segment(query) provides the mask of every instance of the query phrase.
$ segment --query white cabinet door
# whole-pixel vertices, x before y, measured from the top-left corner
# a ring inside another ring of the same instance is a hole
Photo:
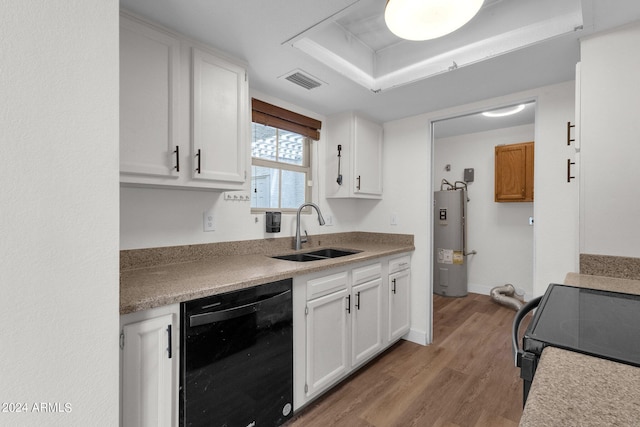
[[[245,180],[245,170],[244,147],[247,143],[247,127],[249,126],[247,110],[247,87],[246,74],[243,68],[194,47],[192,53],[192,133],[193,179],[242,184]]]
[[[389,342],[394,341],[400,338],[408,332],[410,328],[410,270],[403,270],[389,275],[389,329]]]
[[[382,196],[382,143],[383,137],[382,126],[356,116],[354,119],[355,123],[353,167],[354,173],[354,194],[366,195]]]
[[[364,198],[379,199],[382,195],[382,163],[383,129],[381,125],[359,117],[352,112],[340,114],[327,118],[325,126],[327,135],[326,164],[327,173],[326,190],[327,198]],[[342,178],[341,183],[337,182],[338,173]]]
[[[351,309],[352,317],[352,364],[354,367],[367,360],[378,352],[382,350],[383,345],[382,336],[382,279],[380,277],[353,287],[352,292],[352,305]]]
[[[175,354],[175,346],[172,342],[178,340],[174,337],[172,341],[171,334],[177,329],[172,314],[166,314],[158,317],[129,324],[123,326],[123,330],[122,379],[122,427],[149,427],[172,426],[174,418],[173,410],[176,387],[174,379],[177,372],[177,358]]]
[[[332,384],[349,370],[347,325],[348,289],[341,290],[307,302],[307,323],[306,336],[307,342],[306,355],[307,359],[306,374],[306,395],[310,396]]]
[[[179,40],[167,33],[160,31],[121,16],[120,25],[120,171],[124,182],[136,182],[136,176],[159,177],[174,179],[179,176],[178,154],[177,119],[179,76],[180,44]]]

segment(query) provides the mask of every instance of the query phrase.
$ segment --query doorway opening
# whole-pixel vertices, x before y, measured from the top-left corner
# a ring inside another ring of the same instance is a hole
[[[449,257],[436,258],[440,252],[451,250],[456,254],[455,248],[445,248],[433,247],[432,273],[432,289],[436,289],[436,276],[443,262],[462,262],[466,265],[465,286],[468,292],[489,295],[492,288],[510,283],[515,287],[517,294],[523,297],[533,293],[534,249],[533,217],[534,201],[505,203],[495,201],[495,146],[535,141],[535,100],[522,103],[515,115],[499,115],[504,112],[515,110],[520,104],[502,106],[491,109],[496,117],[486,117],[482,111],[444,119],[432,122],[432,201],[434,202],[435,192],[462,185],[466,188],[467,203],[464,221],[466,226],[463,258]],[[432,237],[435,235],[435,227],[442,227],[439,212],[433,211]],[[435,211],[440,207],[434,205]]]

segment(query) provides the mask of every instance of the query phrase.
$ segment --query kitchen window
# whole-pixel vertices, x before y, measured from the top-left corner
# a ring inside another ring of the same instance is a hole
[[[320,122],[252,98],[252,135],[251,208],[255,212],[277,209],[283,211],[293,211],[302,204],[311,200],[311,145],[313,139],[319,139]]]

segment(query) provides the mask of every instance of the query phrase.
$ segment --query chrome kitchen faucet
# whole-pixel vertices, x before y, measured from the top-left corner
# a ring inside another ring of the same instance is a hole
[[[305,229],[305,237],[301,237],[300,226],[301,212],[304,207],[309,206],[314,208],[317,212],[319,225],[322,226],[326,224],[319,208],[315,203],[307,202],[309,203],[304,203],[298,208],[296,218],[296,230],[295,243],[294,250],[300,250],[302,243],[306,243],[308,240],[308,235]]]

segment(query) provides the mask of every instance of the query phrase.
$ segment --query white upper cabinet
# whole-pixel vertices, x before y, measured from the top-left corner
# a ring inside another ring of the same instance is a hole
[[[245,181],[244,158],[244,141],[246,141],[247,115],[247,103],[242,101],[247,99],[246,70],[241,67],[199,49],[193,47],[192,64],[192,152],[194,156],[193,179],[237,183],[241,184]]]
[[[327,163],[327,198],[361,198],[378,199],[382,197],[382,163],[383,129],[381,125],[358,116],[352,112],[347,112],[327,118],[325,127],[327,135],[327,149],[326,153]]]
[[[215,190],[245,190],[249,129],[249,103],[246,67],[206,46],[190,40],[185,37],[122,12],[120,34],[120,179],[123,184],[210,189]]]
[[[383,132],[382,128],[379,124],[354,116],[354,123],[353,154],[353,166],[355,186],[353,186],[354,194],[364,197],[364,195],[378,196],[382,196],[382,150]]]
[[[180,41],[169,34],[149,27],[132,20],[122,18],[120,25],[120,171],[124,174],[175,179],[179,176],[178,157],[171,154],[179,148],[177,126],[179,78]]]

